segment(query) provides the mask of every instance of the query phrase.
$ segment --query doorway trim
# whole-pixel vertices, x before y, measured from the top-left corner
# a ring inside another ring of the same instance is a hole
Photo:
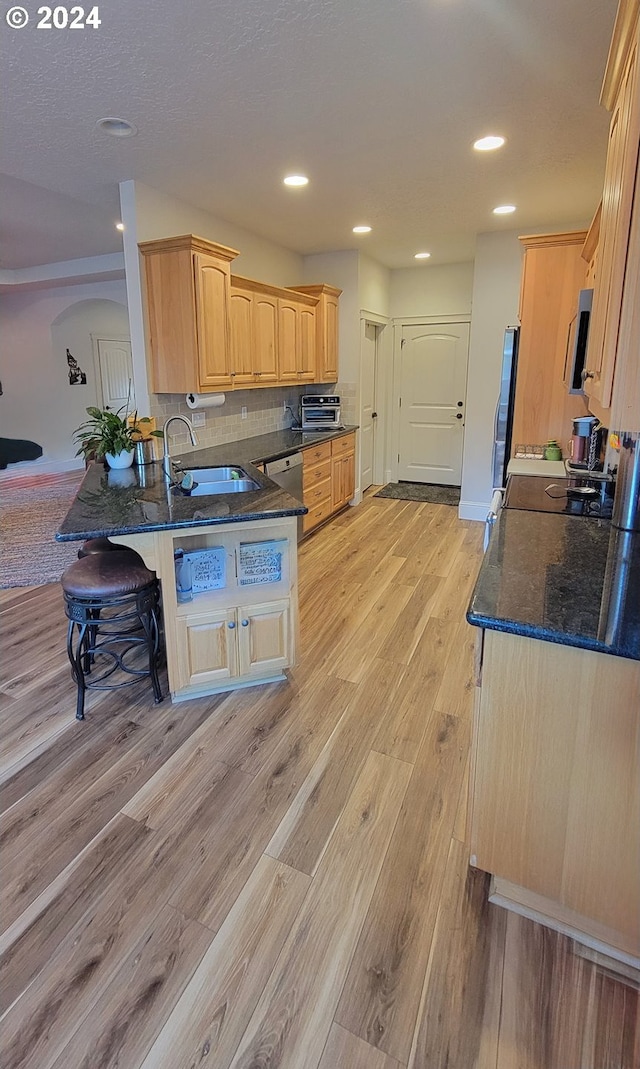
[[[397,482],[399,469],[400,433],[400,400],[401,378],[401,346],[403,327],[408,326],[428,326],[438,324],[466,324],[471,325],[471,314],[445,314],[396,318],[392,319],[393,331],[393,346],[391,404],[390,449],[389,479],[387,481]],[[466,400],[469,364],[467,362],[467,377],[465,383],[465,412],[466,410]],[[464,450],[463,452],[463,470],[461,474],[461,482],[464,474]]]
[[[373,463],[373,485],[383,485],[390,480],[386,478],[387,461],[386,450],[391,399],[391,377],[387,370],[391,370],[392,356],[392,330],[388,329],[392,321],[390,317],[364,309],[360,309],[360,347],[358,409],[358,422],[362,427],[362,409],[363,353],[365,330],[368,323],[380,328],[376,332],[375,374],[374,391],[375,404],[378,415],[375,436]],[[357,458],[358,484],[360,484],[361,467],[360,436],[358,436],[358,453]],[[359,500],[363,497],[359,489]]]

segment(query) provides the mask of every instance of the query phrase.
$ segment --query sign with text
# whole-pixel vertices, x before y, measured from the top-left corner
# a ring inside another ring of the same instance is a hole
[[[238,552],[238,581],[241,586],[259,585],[280,582],[283,577],[283,558],[287,545],[287,539],[282,539],[253,543],[241,543]]]
[[[194,593],[210,590],[224,588],[226,584],[226,551],[224,547],[213,547],[184,554],[184,559],[189,561],[191,567],[192,589]]]

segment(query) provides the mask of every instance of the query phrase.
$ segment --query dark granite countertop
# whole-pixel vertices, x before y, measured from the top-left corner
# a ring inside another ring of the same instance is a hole
[[[253,464],[277,459],[318,442],[342,436],[358,428],[350,426],[339,431],[308,434],[294,430],[285,430],[222,445],[198,449],[173,457],[187,467],[242,466],[260,486],[259,490],[208,497],[192,497],[168,489],[163,475],[161,462],[119,471],[107,471],[102,464],[91,464],[77,495],[56,536],[57,541],[83,540],[88,538],[198,526],[278,518],[305,514],[308,509],[255,468]]]
[[[640,535],[617,530],[606,520],[580,516],[502,509],[482,564],[466,618],[474,625],[558,643],[640,660]]]

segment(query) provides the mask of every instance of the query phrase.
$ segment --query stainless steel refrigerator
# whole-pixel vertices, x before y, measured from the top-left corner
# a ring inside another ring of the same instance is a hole
[[[497,401],[495,414],[492,476],[494,488],[503,488],[506,482],[506,470],[510,457],[511,449],[517,366],[519,333],[519,327],[507,327],[504,336],[502,366],[499,397]]]

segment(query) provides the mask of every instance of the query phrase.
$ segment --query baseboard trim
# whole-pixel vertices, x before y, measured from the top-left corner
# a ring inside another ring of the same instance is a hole
[[[482,502],[482,503],[461,500],[458,509],[459,519],[474,520],[485,522],[489,508],[489,503]]]

